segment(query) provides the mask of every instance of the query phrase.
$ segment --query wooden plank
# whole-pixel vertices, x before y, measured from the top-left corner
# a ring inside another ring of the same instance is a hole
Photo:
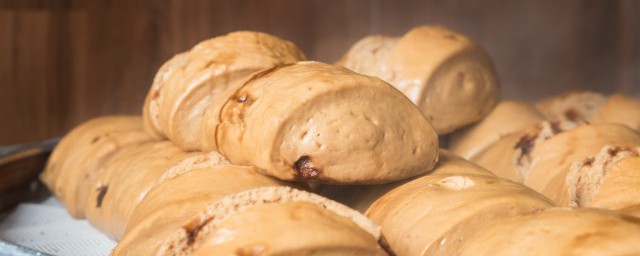
[[[570,89],[591,89],[605,92],[622,91],[640,95],[640,1],[626,0],[509,1],[505,0],[407,0],[403,1],[375,0],[328,1],[316,0],[237,0],[144,1],[110,0],[84,1],[75,0],[15,1],[0,0],[0,119],[9,121],[0,126],[0,144],[34,141],[60,135],[79,123],[95,116],[116,113],[139,113],[144,98],[157,69],[174,54],[188,49],[200,41],[236,30],[257,30],[271,33],[296,43],[312,59],[328,62],[336,61],[357,39],[372,33],[401,35],[412,27],[423,24],[440,24],[465,34],[481,43],[493,56],[503,83],[504,98],[531,100]]]

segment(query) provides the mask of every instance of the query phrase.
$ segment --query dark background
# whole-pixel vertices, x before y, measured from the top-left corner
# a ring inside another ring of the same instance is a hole
[[[441,0],[419,1],[365,0],[291,0],[219,1],[185,0],[131,1],[124,0],[66,1],[0,0],[0,145],[38,140],[61,135],[76,124],[95,116],[114,113],[139,113],[147,90],[155,73],[162,63],[176,53],[188,49],[199,41],[235,30],[257,30],[271,33],[294,42],[312,59],[333,62],[359,38],[372,33],[399,35],[420,24],[439,24],[469,36],[484,45],[493,57],[502,81],[504,98],[530,100],[567,90],[585,89],[605,92],[622,91],[640,96],[640,0],[527,0]]]

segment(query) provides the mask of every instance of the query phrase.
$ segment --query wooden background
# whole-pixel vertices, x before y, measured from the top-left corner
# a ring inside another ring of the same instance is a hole
[[[418,1],[364,0],[276,0],[235,1],[174,0],[140,1],[122,0],[68,1],[0,0],[0,141],[0,145],[39,140],[60,135],[78,123],[95,116],[113,113],[140,113],[143,99],[155,72],[163,62],[175,53],[186,50],[201,40],[235,30],[257,30],[271,33],[294,42],[313,59],[330,62],[336,60],[355,40],[372,33],[399,35],[419,24],[440,24],[467,35],[483,44],[493,56],[502,81],[504,98],[531,100],[569,89],[588,89],[606,92],[619,91],[640,95],[640,0],[528,0],[440,0]]]

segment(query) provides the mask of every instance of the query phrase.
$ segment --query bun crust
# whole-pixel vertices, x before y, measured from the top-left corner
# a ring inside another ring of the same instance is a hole
[[[93,185],[104,171],[103,166],[114,153],[128,146],[154,141],[151,137],[144,132],[141,118],[134,116],[106,116],[90,120],[80,125],[65,135],[53,151],[42,174],[39,178],[65,206],[70,215],[76,218],[83,218],[85,214],[85,205],[90,191],[94,189]]]
[[[544,121],[543,116],[531,105],[523,102],[511,101],[502,101],[484,118],[477,123],[469,127],[464,128],[453,133],[449,141],[449,148],[452,152],[457,154],[466,159],[471,159],[488,147],[502,138],[511,134],[518,132]]]
[[[537,102],[535,105],[538,110],[543,113],[546,119],[553,121],[566,121],[581,122],[591,120],[598,112],[606,100],[606,96],[600,93],[587,91],[583,91],[581,92],[568,92],[546,98]]]
[[[531,153],[531,162],[529,174],[524,184],[538,191],[552,199],[560,205],[566,206],[570,205],[571,199],[569,195],[567,184],[567,176],[573,163],[582,161],[588,157],[595,155],[601,148],[607,145],[615,145],[621,147],[635,147],[640,146],[640,134],[624,125],[616,124],[592,124],[590,125],[582,125],[568,131],[552,137],[536,146]]]
[[[457,255],[520,255],[524,256],[543,255],[555,256],[564,255],[636,255],[640,250],[640,225],[637,219],[621,216],[611,212],[583,209],[561,208],[553,208],[537,212],[512,217],[489,227],[473,236],[463,244]]]
[[[256,74],[245,82],[222,107],[218,127],[206,129],[216,139],[219,151],[235,164],[254,165],[265,174],[285,180],[299,180],[326,183],[374,184],[394,181],[415,176],[430,171],[438,159],[438,140],[437,135],[427,120],[406,97],[381,80],[357,74],[343,68],[316,62],[301,62],[292,65],[279,67]]]
[[[576,206],[594,208],[600,208],[614,210],[622,210],[640,205],[640,199],[636,196],[640,191],[640,152],[640,148],[625,148],[616,146],[606,145],[595,155],[587,158],[581,162],[574,163],[566,177],[566,181],[571,201],[571,206]]]
[[[193,47],[190,51],[176,55],[162,66],[156,76],[146,99],[143,111],[146,130],[157,137],[162,138],[168,138],[185,150],[208,148],[215,149],[215,145],[199,138],[199,131],[202,125],[203,117],[213,105],[221,101],[220,96],[228,87],[258,71],[280,65],[292,63],[306,59],[303,53],[291,43],[265,33],[243,31],[232,33],[204,41]]]
[[[530,169],[533,160],[531,153],[537,146],[555,135],[574,128],[578,124],[566,121],[561,123],[544,121],[523,130],[506,136],[502,138],[488,147],[483,151],[472,158],[471,161],[486,168],[501,177],[521,183],[528,178]]]
[[[617,93],[609,96],[596,115],[590,121],[594,123],[613,123],[624,124],[637,131],[640,131],[640,100],[624,94]]]
[[[552,206],[548,199],[521,185],[490,175],[483,175],[463,173],[438,173],[421,177],[404,184],[390,191],[375,201],[367,211],[366,215],[382,227],[382,231],[390,245],[398,255],[432,255],[432,253],[446,251],[457,247],[461,241],[483,229],[483,225],[488,225],[503,218]],[[451,171],[456,172],[454,167]]]
[[[261,241],[261,247],[275,254],[298,252],[307,255],[314,251],[322,251],[323,248],[337,250],[337,253],[360,255],[366,253],[373,255],[385,255],[385,251],[377,244],[381,236],[379,228],[364,216],[345,206],[317,195],[285,187],[266,187],[246,191],[228,196],[209,206],[181,228],[169,236],[157,254],[159,255],[209,255],[218,251],[235,251],[243,249],[237,246],[242,245],[233,240],[228,244],[218,242],[227,230],[237,231],[240,236],[252,241]],[[263,225],[276,228],[280,238],[297,237],[301,238],[294,243],[272,238],[275,230],[261,230]],[[240,225],[236,223],[256,223],[256,225]],[[308,237],[301,233],[315,234],[315,236]],[[291,213],[299,213],[301,217],[297,217]],[[264,224],[271,221],[277,225]]]
[[[158,250],[166,237],[199,212],[204,209],[210,204],[219,200],[226,196],[246,190],[259,187],[285,185],[286,183],[272,179],[257,173],[255,168],[230,165],[213,165],[193,170],[166,180],[150,190],[134,210],[127,221],[125,234],[113,251],[111,255],[149,255]]]
[[[432,172],[426,173],[418,177],[403,180],[387,184],[363,186],[327,185],[321,185],[315,192],[328,198],[335,200],[363,213],[380,197],[393,189],[413,180],[426,175],[441,174],[471,174],[493,176],[491,172],[475,164],[465,160],[458,156],[446,150],[440,149],[438,163]]]
[[[85,209],[86,217],[92,225],[99,229],[112,238],[118,239],[123,235],[126,222],[131,213],[151,188],[157,184],[161,176],[168,172],[170,168],[186,158],[198,153],[186,153],[168,141],[143,143],[124,148],[115,153],[104,166],[104,172],[93,185],[89,193]]]

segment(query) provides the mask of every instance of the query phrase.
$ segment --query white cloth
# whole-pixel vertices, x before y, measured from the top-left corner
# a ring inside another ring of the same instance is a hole
[[[92,256],[101,256],[108,255],[111,250],[115,247],[116,242],[110,239],[91,226],[86,220],[77,220],[72,218],[55,198],[52,197],[41,203],[23,203],[10,212],[4,218],[0,219],[0,239],[39,251],[53,255],[68,256],[83,255]]]

